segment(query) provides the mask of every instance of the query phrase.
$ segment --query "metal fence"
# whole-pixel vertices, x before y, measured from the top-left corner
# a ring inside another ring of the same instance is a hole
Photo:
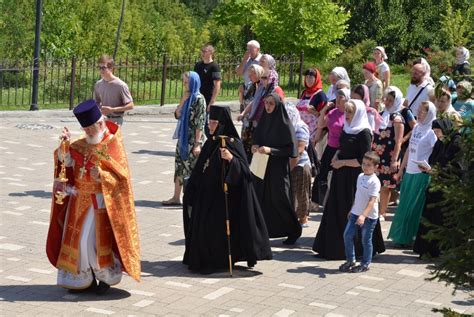
[[[137,61],[126,58],[117,60],[114,74],[120,78],[128,84],[134,101],[139,104],[162,104],[178,102],[183,89],[181,78],[182,74],[186,71],[192,70],[198,59],[190,58],[170,58],[165,55],[153,61]],[[42,61],[39,65],[39,88],[38,104],[39,108],[50,105],[72,109],[74,105],[82,101],[93,97],[93,90],[95,82],[100,79],[99,71],[95,60],[89,60],[73,58],[69,60],[56,60]],[[23,108],[31,105],[32,93],[32,75],[34,68],[32,62],[11,61],[0,61],[0,106],[11,108]],[[302,77],[303,53],[299,55],[287,55],[276,58],[277,69],[280,79],[280,85],[288,96],[299,94]],[[222,81],[219,99],[238,99],[238,86],[243,80],[235,74],[235,70],[240,61],[240,57],[217,57],[215,61],[221,66]]]

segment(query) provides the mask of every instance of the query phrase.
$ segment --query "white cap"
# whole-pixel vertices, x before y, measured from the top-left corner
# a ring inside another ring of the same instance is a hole
[[[247,45],[248,47],[249,45],[254,47],[260,49],[260,46],[259,42],[255,40],[252,40],[248,42]]]

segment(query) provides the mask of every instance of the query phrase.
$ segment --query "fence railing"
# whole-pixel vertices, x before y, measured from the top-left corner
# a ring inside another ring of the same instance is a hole
[[[151,61],[137,61],[126,58],[117,60],[114,74],[127,83],[136,104],[158,104],[173,103],[178,102],[183,90],[181,76],[186,71],[192,70],[198,59],[192,58],[170,58],[165,55]],[[93,91],[96,81],[100,79],[99,69],[95,60],[89,60],[73,58],[69,60],[52,60],[40,62],[39,71],[38,104],[39,108],[50,105],[72,109],[74,105],[82,101],[93,97]],[[11,61],[0,61],[0,106],[11,108],[23,108],[31,105],[33,62]],[[276,59],[276,65],[280,80],[280,85],[288,96],[299,94],[302,77],[303,53],[299,55],[292,55],[281,56]],[[218,99],[238,99],[238,86],[243,80],[235,74],[235,70],[240,61],[240,57],[217,57],[215,61],[220,65],[222,78],[221,89]]]

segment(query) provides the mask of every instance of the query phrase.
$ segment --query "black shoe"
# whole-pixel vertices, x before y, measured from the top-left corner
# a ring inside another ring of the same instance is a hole
[[[247,266],[248,268],[252,268],[256,265],[256,261],[250,261],[252,262],[248,261],[247,262]]]
[[[110,289],[110,285],[104,282],[100,281],[95,291],[96,294],[99,295],[103,295]]]
[[[76,294],[88,292],[94,292],[96,290],[97,286],[96,280],[94,279],[89,287],[82,289],[68,289],[68,293],[72,294]]]
[[[282,242],[285,245],[294,245],[297,240],[298,240],[299,236],[288,236],[288,238]]]
[[[352,273],[358,273],[365,272],[369,270],[369,267],[365,265],[357,265],[359,266],[352,267],[350,271]]]
[[[343,263],[343,264],[339,266],[339,271],[343,272],[347,272],[351,271],[352,268],[356,266],[356,263],[354,262],[347,262]]]

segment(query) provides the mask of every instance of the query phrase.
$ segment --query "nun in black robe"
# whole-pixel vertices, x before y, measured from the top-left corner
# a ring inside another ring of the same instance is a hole
[[[429,162],[430,166],[438,165],[439,168],[444,168],[449,162],[453,161],[460,149],[459,145],[460,141],[460,133],[456,132],[452,121],[447,118],[433,120],[432,128],[441,130],[446,139],[445,141],[438,139],[434,146],[432,153],[429,158]],[[424,210],[422,214],[422,218],[432,224],[440,226],[443,226],[443,207],[439,205],[444,199],[441,191],[432,191],[429,185],[426,191],[426,198]],[[437,257],[441,254],[438,245],[438,241],[434,240],[428,241],[424,236],[432,229],[426,225],[422,221],[420,224],[414,246],[414,252],[421,256],[426,255],[433,257]]]
[[[263,180],[255,176],[253,177],[255,189],[257,193],[268,230],[270,238],[289,237],[282,243],[287,244],[294,244],[301,235],[302,229],[297,218],[292,200],[292,194],[290,182],[289,157],[297,157],[297,143],[294,129],[279,95],[274,93],[266,97],[265,102],[272,98],[275,102],[275,109],[269,114],[265,103],[265,110],[259,123],[254,132],[252,151],[256,151],[264,147],[270,152],[265,174]]]
[[[270,260],[272,256],[267,229],[251,180],[251,174],[244,149],[241,141],[232,121],[229,107],[212,106],[210,110],[209,125],[214,124],[218,121],[217,127],[209,139],[205,142],[195,167],[186,185],[183,200],[183,212],[185,236],[185,251],[183,262],[191,270],[206,274],[229,268],[228,249],[226,230],[226,208],[223,183],[228,185],[228,209],[230,224],[230,233],[232,264],[242,261],[247,261],[247,266],[252,267],[260,260]],[[222,159],[221,139],[225,138],[225,149],[233,156],[230,161]]]

